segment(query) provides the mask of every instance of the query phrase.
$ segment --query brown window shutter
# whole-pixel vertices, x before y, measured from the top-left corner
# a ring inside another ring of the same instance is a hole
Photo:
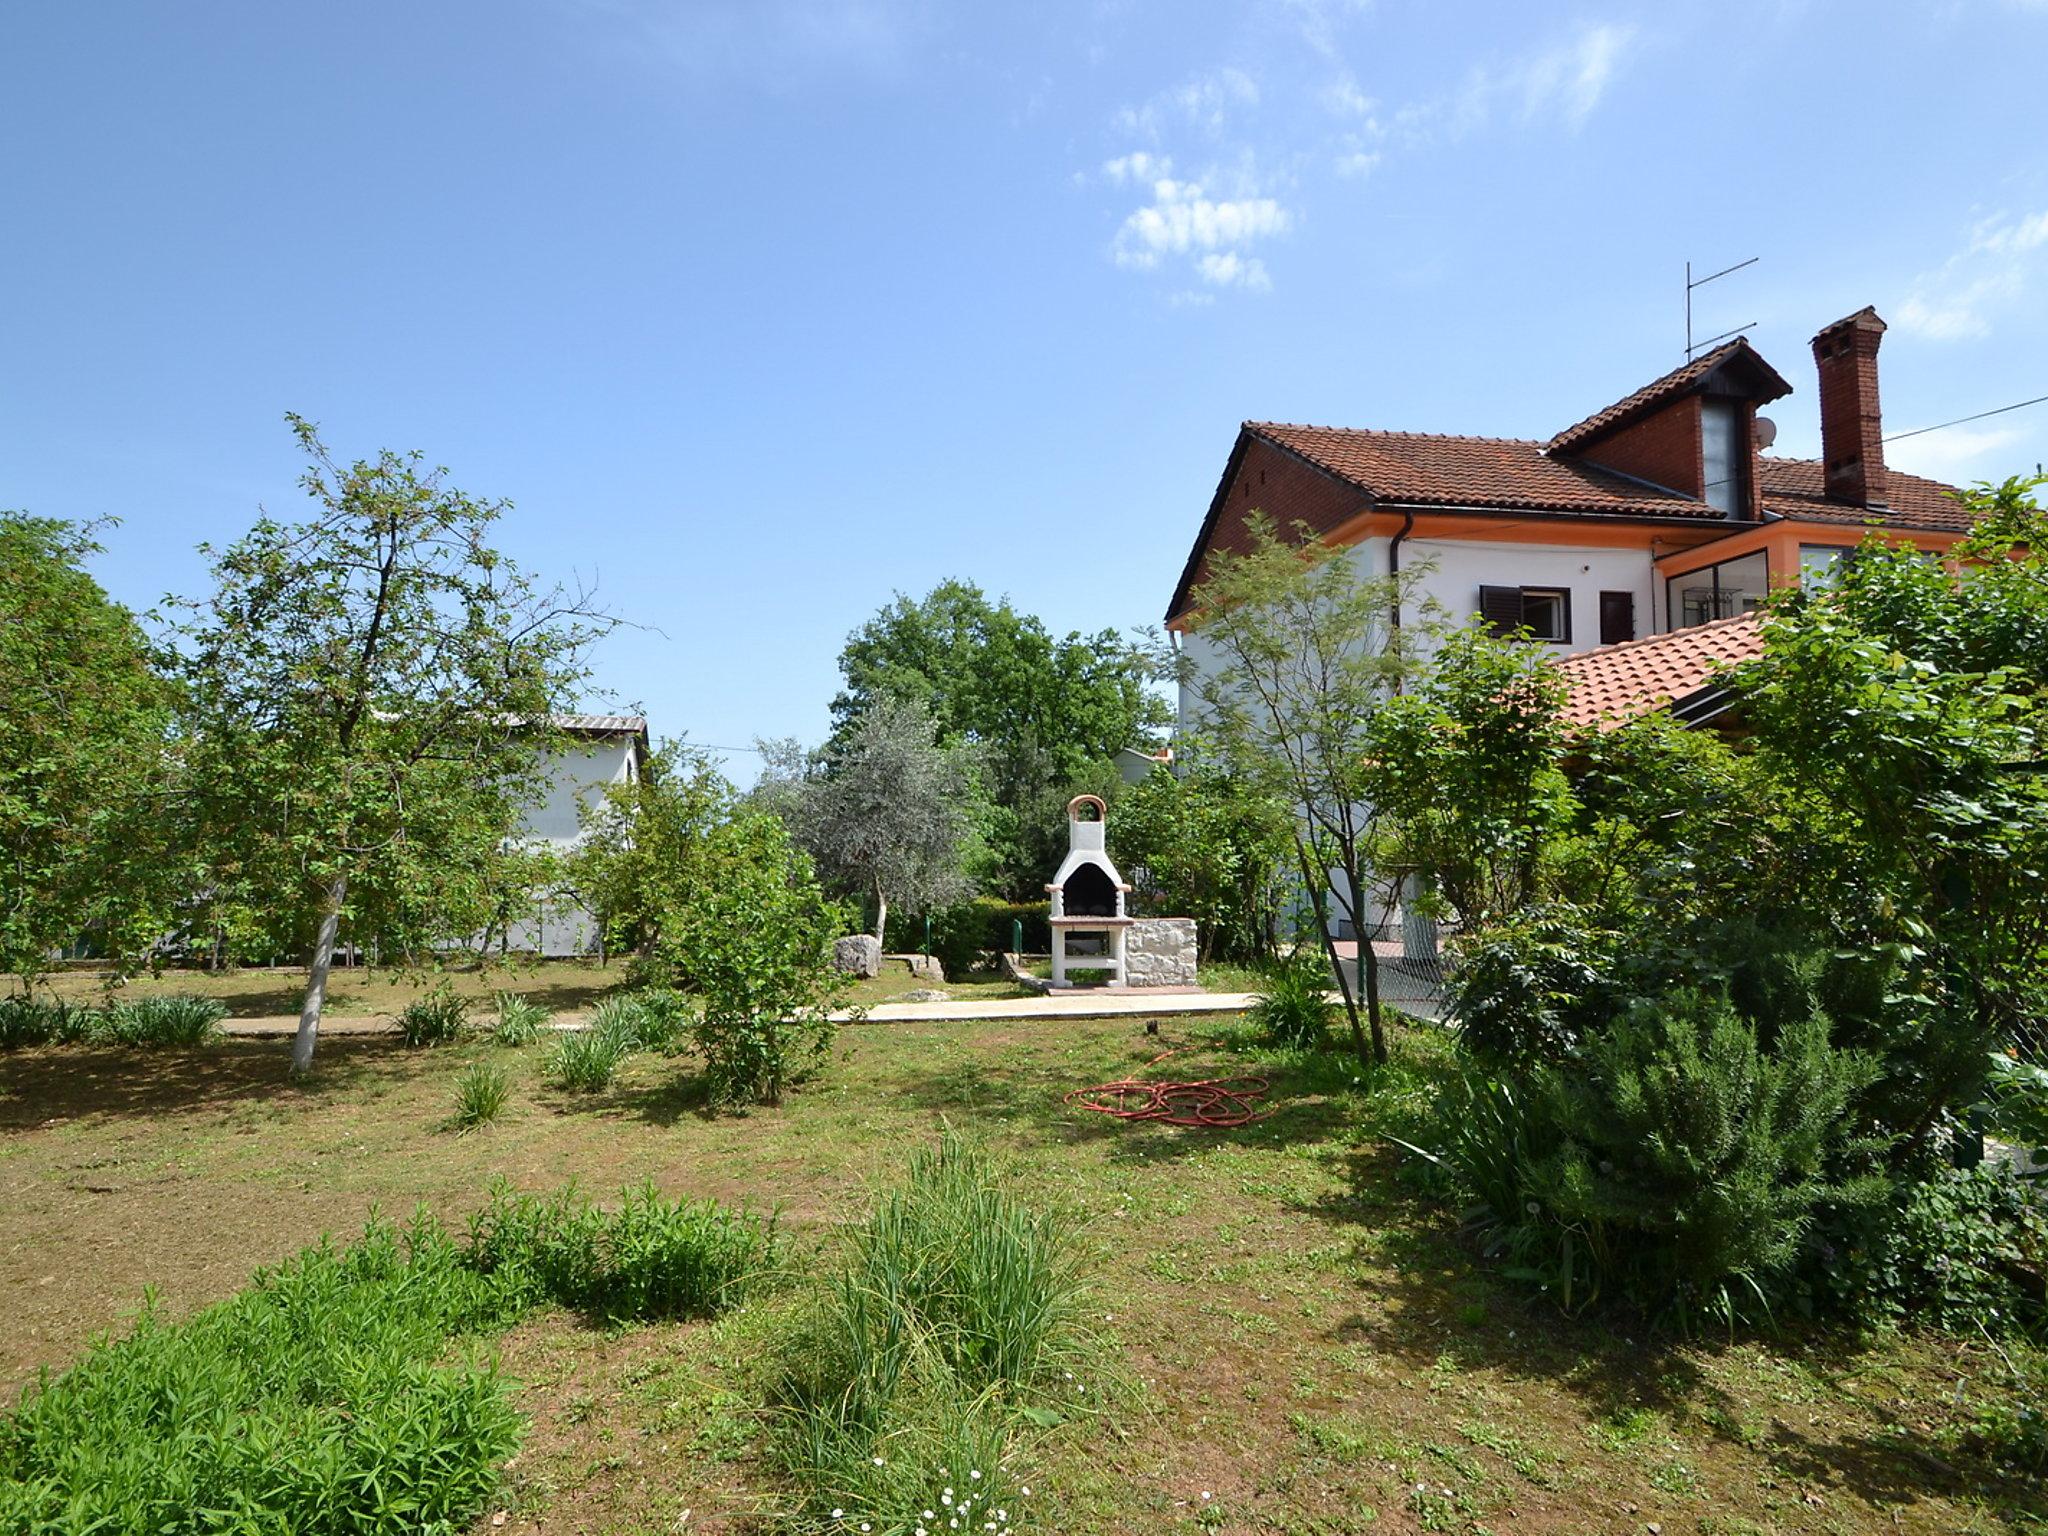
[[[1634,605],[1634,594],[1630,592],[1605,591],[1600,594],[1600,643],[1604,645],[1633,640],[1636,636]]]
[[[1479,612],[1488,627],[1500,635],[1509,635],[1522,628],[1524,623],[1521,588],[1513,586],[1482,586],[1479,590]]]

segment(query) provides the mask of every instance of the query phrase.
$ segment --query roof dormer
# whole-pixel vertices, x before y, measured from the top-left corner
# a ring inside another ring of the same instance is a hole
[[[1791,393],[1791,386],[1741,337],[1704,354],[1558,434],[1546,447],[1552,457],[1568,457],[1705,502],[1731,519],[1757,518],[1757,407]]]

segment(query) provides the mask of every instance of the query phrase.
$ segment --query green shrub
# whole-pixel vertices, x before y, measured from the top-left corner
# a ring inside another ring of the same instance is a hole
[[[1263,970],[1261,991],[1247,1013],[1247,1020],[1267,1042],[1291,1049],[1318,1049],[1326,1043],[1337,1010],[1328,998],[1332,982],[1329,963],[1321,947],[1311,942],[1299,944],[1291,953],[1272,962]]]
[[[832,1007],[845,995],[846,979],[831,965],[830,946],[836,934],[837,914],[819,891],[809,858],[793,845],[784,826],[772,816],[749,813],[720,826],[711,835],[714,857],[723,874],[701,891],[662,943],[677,972],[693,978],[703,1008],[690,1033],[703,1061],[708,1097],[717,1105],[778,1104],[785,1089],[806,1074],[833,1036]]]
[[[96,1041],[140,1047],[187,1046],[202,1044],[218,1035],[218,1024],[229,1012],[218,999],[187,995],[158,995],[114,1002],[103,1011],[90,1035]]]
[[[494,1363],[448,1347],[452,1339],[511,1320],[501,1291],[470,1266],[440,1227],[423,1220],[404,1233],[374,1221],[356,1246],[339,1252],[325,1243],[258,1277],[248,1290],[181,1323],[166,1323],[149,1304],[127,1338],[97,1344],[73,1370],[30,1387],[16,1415],[0,1422],[0,1529],[92,1530],[120,1536],[240,1529],[390,1533],[463,1529],[482,1512],[520,1430]]]
[[[2048,1318],[2042,1291],[2048,1283],[2048,1209],[2040,1201],[2038,1183],[2019,1177],[2008,1163],[1985,1163],[1967,1170],[1942,1167],[1914,1171],[1888,1202],[1850,1224],[1850,1238],[1830,1233],[1830,1251],[1821,1256],[1837,1302],[1878,1317],[1914,1320],[1973,1334],[1979,1326],[1995,1335],[2039,1331]]]
[[[941,962],[948,977],[958,979],[983,966],[985,955],[999,954],[1013,948],[1013,923],[1021,923],[1025,953],[1045,953],[1050,949],[1049,901],[1011,902],[988,896],[982,896],[932,912],[931,951]],[[891,953],[920,953],[926,948],[924,914],[899,913],[890,916],[884,946]]]
[[[495,1042],[508,1047],[524,1047],[537,1039],[541,1030],[549,1025],[552,1016],[549,1010],[512,991],[499,991],[496,998],[496,1021],[491,1035]]]
[[[1597,1264],[1620,1279],[1636,1300],[1654,1308],[1670,1306],[1681,1326],[1756,1315],[1800,1253],[1807,1228],[1823,1205],[1841,1208],[1882,1198],[1882,1183],[1850,1173],[1859,1152],[1845,1132],[1847,1107],[1875,1074],[1869,1058],[1833,1049],[1821,1015],[1783,1024],[1770,1050],[1724,995],[1684,988],[1661,1000],[1637,1000],[1608,1033],[1588,1042],[1578,1070],[1549,1073],[1534,1111],[1552,1116],[1563,1147],[1544,1165],[1541,1199],[1551,1217],[1586,1234]]]
[[[708,1317],[736,1304],[774,1272],[781,1246],[776,1219],[743,1210],[731,1211],[711,1201],[664,1200],[650,1183],[628,1191],[615,1214],[599,1211],[573,1189],[546,1198],[515,1194],[501,1184],[493,1189],[491,1203],[471,1218],[470,1247],[475,1262],[517,1298],[574,1306],[609,1318]]]
[[[401,1013],[398,1023],[405,1044],[412,1048],[429,1047],[447,1043],[457,1038],[465,1022],[467,1003],[449,988],[443,986],[408,1005]]]
[[[1447,997],[1447,1015],[1459,1024],[1462,1044],[1479,1060],[1502,1067],[1560,1058],[1574,1049],[1590,1020],[1608,1017],[1617,1005],[1605,971],[1609,936],[1591,931],[1582,914],[1561,904],[1533,909],[1457,942]]]
[[[473,1129],[492,1122],[502,1110],[509,1096],[509,1082],[503,1070],[487,1062],[475,1062],[457,1078],[455,1124],[463,1130]]]
[[[561,1034],[551,1051],[545,1069],[546,1077],[565,1090],[582,1093],[597,1092],[609,1086],[631,1048],[621,1036],[609,1030],[590,1027]]]

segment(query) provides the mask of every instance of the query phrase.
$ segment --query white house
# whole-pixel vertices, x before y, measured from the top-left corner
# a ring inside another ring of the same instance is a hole
[[[638,781],[644,772],[649,749],[647,720],[640,716],[562,715],[553,718],[553,727],[570,739],[568,744],[549,753],[545,768],[545,793],[525,816],[521,836],[527,845],[568,852],[581,840],[581,810],[596,808],[607,786]],[[573,890],[541,892],[534,914],[509,925],[500,946],[510,951],[557,958],[595,953],[601,939],[593,916]]]
[[[1934,551],[1947,550],[1967,531],[1968,517],[1948,485],[1886,469],[1876,367],[1884,322],[1867,307],[1814,336],[1823,459],[1782,459],[1767,453],[1776,429],[1758,410],[1794,390],[1743,338],[1712,349],[1543,441],[1251,422],[1242,425],[1165,616],[1194,674],[1181,690],[1182,729],[1194,723],[1201,677],[1214,671],[1192,600],[1212,551],[1245,549],[1247,518],[1258,511],[1286,534],[1303,525],[1368,577],[1427,567],[1420,587],[1457,622],[1476,615],[1561,657],[1632,643],[1753,611],[1770,591],[1835,562],[1872,532]],[[1640,656],[1622,652],[1594,669],[1605,685],[1626,692]],[[1739,645],[1752,626],[1717,626],[1705,639]]]

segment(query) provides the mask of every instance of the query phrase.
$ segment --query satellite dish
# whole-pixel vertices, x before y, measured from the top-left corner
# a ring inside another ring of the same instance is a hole
[[[1760,415],[1755,418],[1754,436],[1758,451],[1767,450],[1774,444],[1777,434],[1776,424],[1769,418]]]

